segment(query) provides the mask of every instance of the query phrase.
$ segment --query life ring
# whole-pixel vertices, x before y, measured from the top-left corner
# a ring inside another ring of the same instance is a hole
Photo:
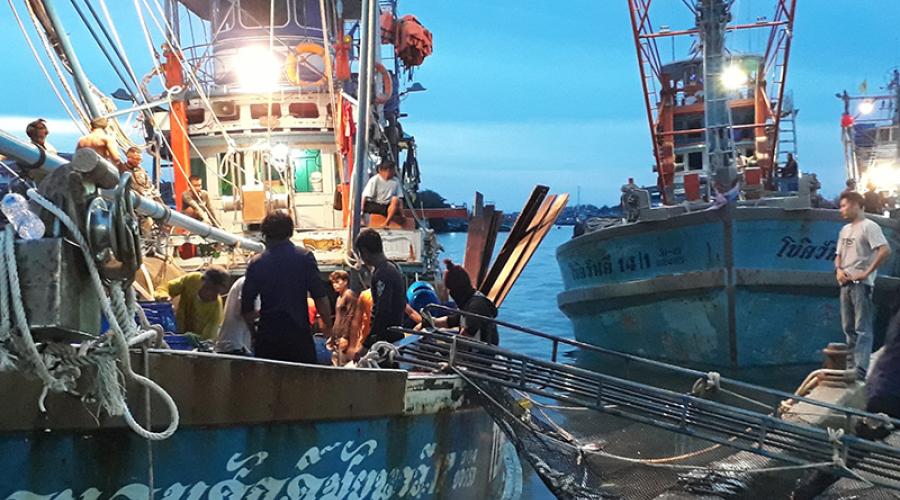
[[[301,79],[297,68],[298,56],[304,54],[319,56],[324,60],[325,56],[325,50],[323,46],[313,43],[300,43],[294,47],[293,51],[289,52],[284,65],[284,70],[287,77],[288,81],[295,85],[314,86],[320,86],[325,84],[327,80],[327,76],[323,72],[322,76],[318,80],[310,81]]]
[[[382,79],[382,93],[375,95],[374,100],[375,104],[386,104],[393,94],[392,77],[385,67],[380,63],[375,63],[374,67],[375,71],[381,75]]]

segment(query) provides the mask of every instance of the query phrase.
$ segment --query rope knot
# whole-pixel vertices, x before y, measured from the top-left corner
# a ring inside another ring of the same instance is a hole
[[[694,384],[691,391],[691,394],[696,397],[702,397],[709,393],[717,391],[720,389],[720,385],[721,375],[715,371],[710,371],[705,378],[698,379]]]
[[[829,441],[832,446],[832,461],[836,467],[845,467],[844,461],[842,457],[843,445],[842,439],[844,435],[844,430],[840,428],[836,429],[828,427],[827,432]]]

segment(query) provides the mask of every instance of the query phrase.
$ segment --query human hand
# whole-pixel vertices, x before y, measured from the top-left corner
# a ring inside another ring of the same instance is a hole
[[[423,323],[419,322],[421,323],[416,324],[414,328],[415,331],[421,331],[423,328]]]
[[[847,273],[845,272],[841,269],[837,269],[836,272],[836,279],[838,283],[842,286],[846,284],[851,281]]]

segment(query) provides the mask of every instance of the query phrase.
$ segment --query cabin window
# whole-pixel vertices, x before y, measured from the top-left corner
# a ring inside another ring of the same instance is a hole
[[[692,152],[688,154],[688,159],[687,170],[703,170],[703,152]]]
[[[270,14],[274,16],[273,27],[283,27],[287,25],[289,18],[288,14],[289,10],[288,0],[274,0],[271,2],[267,0],[244,0],[240,2],[240,21],[242,26],[246,28],[254,28],[269,27]],[[274,8],[274,12],[270,11],[270,6]]]

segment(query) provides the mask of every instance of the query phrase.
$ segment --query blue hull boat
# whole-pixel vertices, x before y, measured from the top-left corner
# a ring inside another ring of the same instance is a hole
[[[557,255],[565,290],[557,296],[560,309],[571,319],[577,340],[608,348],[652,358],[701,366],[734,368],[821,362],[821,350],[828,342],[843,341],[833,263],[838,233],[844,223],[836,210],[759,207],[727,207],[721,210],[686,213],[659,220],[649,220],[601,229],[579,236],[559,247]],[[890,302],[897,287],[899,261],[896,252],[880,267],[875,289],[876,315],[876,343],[893,311]],[[899,248],[898,222],[882,217],[872,217],[882,227],[893,249]]]
[[[180,429],[169,439],[150,443],[133,433],[118,418],[95,421],[76,398],[52,395],[46,400],[49,413],[42,415],[35,406],[41,387],[16,375],[0,375],[0,393],[9,405],[0,418],[0,499],[147,499],[172,499],[252,498],[257,499],[518,498],[523,476],[516,452],[483,409],[468,402],[463,383],[455,376],[409,374],[400,370],[343,369],[160,350],[150,356],[151,373],[174,396],[182,414]],[[131,391],[129,400],[135,411],[144,409],[143,392]],[[165,409],[153,410],[154,421],[165,425]]]

